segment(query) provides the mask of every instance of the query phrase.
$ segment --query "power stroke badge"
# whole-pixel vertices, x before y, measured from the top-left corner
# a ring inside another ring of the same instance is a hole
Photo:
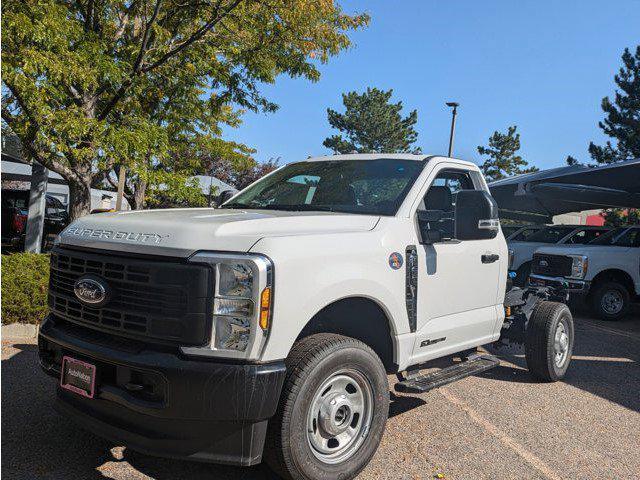
[[[396,252],[393,252],[389,257],[388,261],[389,265],[392,269],[397,270],[401,268],[403,264],[403,257],[400,253]]]

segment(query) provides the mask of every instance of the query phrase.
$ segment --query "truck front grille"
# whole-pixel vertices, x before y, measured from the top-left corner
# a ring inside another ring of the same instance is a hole
[[[49,288],[49,306],[53,314],[66,320],[116,334],[140,338],[140,337],[184,345],[200,345],[205,343],[210,331],[210,285],[211,277],[210,270],[205,266],[185,264],[179,261],[133,258],[116,255],[106,252],[89,252],[66,249],[58,247],[52,252]],[[112,291],[107,303],[100,307],[87,306],[80,302],[73,291],[76,280],[88,274],[94,275],[102,280]]]
[[[541,254],[537,253],[533,255],[531,273],[536,274],[550,276],[555,276],[566,277],[571,276],[572,268],[572,258],[562,255]]]

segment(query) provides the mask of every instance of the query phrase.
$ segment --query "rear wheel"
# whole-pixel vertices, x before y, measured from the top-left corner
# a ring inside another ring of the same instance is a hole
[[[608,281],[597,284],[593,290],[591,296],[591,305],[594,314],[603,320],[614,321],[622,319],[627,314],[630,304],[630,295],[626,288],[621,284],[615,281]]]
[[[571,361],[574,339],[574,328],[572,316],[568,307],[562,303],[543,301],[536,306],[529,320],[526,333],[525,346],[525,351],[528,369],[531,375],[540,380],[553,382],[563,378]]]
[[[317,334],[306,338],[295,344],[286,362],[287,376],[276,415],[270,422],[265,451],[265,459],[272,469],[285,478],[311,480],[342,478],[354,478],[367,464],[376,451],[382,436],[388,415],[389,397],[388,383],[384,367],[378,356],[366,345],[355,339],[334,334]]]

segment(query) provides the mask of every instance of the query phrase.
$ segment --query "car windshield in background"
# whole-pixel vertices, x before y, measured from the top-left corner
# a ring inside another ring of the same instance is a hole
[[[527,242],[552,243],[557,243],[563,238],[574,230],[575,230],[575,227],[564,227],[560,226],[558,227],[548,227],[536,232],[529,236],[526,240]]]
[[[223,205],[222,208],[263,209],[298,211],[325,211],[381,215],[394,215],[425,164],[421,161],[393,159],[377,159],[375,160],[337,160],[300,162],[287,165],[261,180],[238,195],[231,201]]]
[[[607,245],[629,247],[638,246],[638,237],[640,234],[640,228],[619,227],[607,233],[602,235],[589,243],[589,245]]]

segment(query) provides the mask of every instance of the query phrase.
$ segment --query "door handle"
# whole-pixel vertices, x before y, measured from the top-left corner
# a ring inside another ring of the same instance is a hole
[[[481,256],[481,260],[483,264],[493,263],[500,259],[498,254],[484,254]]]

